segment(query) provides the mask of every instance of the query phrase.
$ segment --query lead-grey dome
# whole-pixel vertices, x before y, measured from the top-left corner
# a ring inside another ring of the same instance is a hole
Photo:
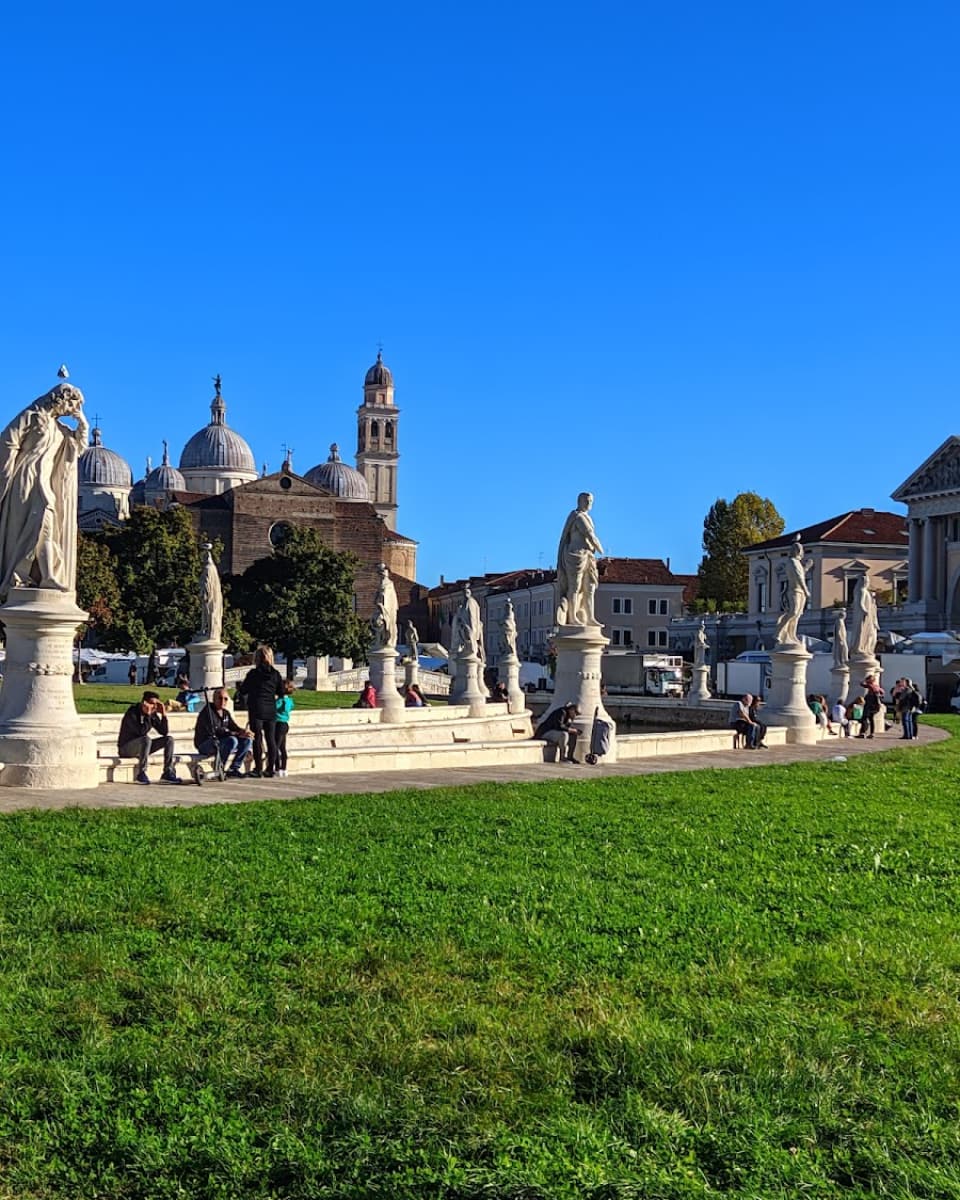
[[[188,490],[185,478],[180,471],[170,464],[167,442],[163,441],[164,451],[161,465],[148,473],[144,481],[144,492],[147,502],[156,496],[177,491],[182,492]]]
[[[131,468],[121,456],[102,445],[101,430],[95,426],[91,432],[90,444],[81,454],[78,461],[78,483],[106,487],[128,488],[132,486],[133,481]]]
[[[382,356],[382,351],[378,351],[377,360],[369,369],[366,374],[364,382],[365,386],[393,386],[393,377],[391,372],[387,366],[383,363]]]
[[[341,461],[337,444],[331,444],[328,462],[317,465],[306,473],[305,478],[309,483],[325,490],[342,499],[369,501],[369,491],[366,479],[361,473]]]
[[[211,422],[192,436],[186,444],[181,454],[179,466],[181,471],[187,469],[221,469],[250,472],[256,477],[256,469],[252,452],[247,442],[237,433],[228,427],[225,422],[226,406],[220,394],[218,382],[216,395],[211,403]]]

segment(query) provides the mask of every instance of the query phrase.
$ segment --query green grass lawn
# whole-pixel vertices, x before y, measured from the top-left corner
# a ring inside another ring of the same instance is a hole
[[[960,1197],[960,840],[956,801],[960,741],[837,762],[580,782],[582,774],[539,785],[492,786],[176,810],[21,814],[0,819],[0,1196],[50,1198],[332,1197],[653,1200],[686,1197]],[[960,733],[957,718],[934,719]]]
[[[125,685],[95,684],[75,685],[74,690],[77,712],[82,713],[123,713],[129,705],[140,700],[145,689],[143,685],[133,686]],[[294,697],[296,707],[302,709],[335,708],[351,707],[357,700],[359,692],[317,692],[298,689]],[[163,699],[173,699],[177,694],[177,689],[157,687],[150,689],[157,691]]]

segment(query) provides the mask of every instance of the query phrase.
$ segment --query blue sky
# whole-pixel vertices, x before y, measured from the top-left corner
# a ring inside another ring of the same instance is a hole
[[[102,421],[105,442],[141,470],[167,436],[175,462],[186,439],[208,420],[211,376],[222,372],[228,420],[274,470],[287,442],[302,473],[338,441],[351,462],[363,375],[382,341],[401,407],[400,530],[420,541],[420,580],[553,562],[559,530],[580,489],[594,491],[597,531],[611,554],[668,557],[677,571],[697,569],[703,517],[714,500],[750,488],[770,497],[793,528],[860,505],[895,509],[888,494],[958,426],[960,142],[957,71],[960,8],[947,4],[731,4],[246,5],[31,4],[7,9],[0,39],[0,87],[5,111],[0,198],[0,392],[4,420],[52,384],[62,360]]]

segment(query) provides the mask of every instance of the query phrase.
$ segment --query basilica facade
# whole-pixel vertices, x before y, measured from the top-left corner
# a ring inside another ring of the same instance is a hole
[[[363,380],[363,400],[357,410],[356,468],[343,461],[337,445],[330,445],[329,456],[301,476],[294,472],[290,454],[279,471],[258,473],[252,449],[243,437],[228,425],[219,375],[210,405],[210,421],[186,441],[176,467],[171,463],[166,441],[159,467],[148,462],[143,478],[134,483],[130,467],[118,454],[103,445],[101,428],[96,427],[79,462],[78,520],[81,530],[93,532],[121,524],[136,504],[164,507],[177,504],[188,509],[198,531],[220,541],[224,549],[219,566],[223,575],[240,574],[257,559],[268,556],[290,526],[316,528],[329,548],[353,553],[359,562],[356,579],[356,607],[362,615],[372,611],[378,580],[377,564],[385,562],[394,579],[401,605],[414,601],[417,590],[415,583],[417,542],[397,532],[398,409],[394,402],[394,378],[379,354]]]

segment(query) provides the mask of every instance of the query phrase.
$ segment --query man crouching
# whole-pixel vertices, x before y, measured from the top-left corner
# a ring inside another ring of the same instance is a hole
[[[244,759],[252,744],[252,735],[249,729],[242,729],[236,722],[227,708],[228,693],[224,688],[215,690],[212,702],[200,710],[195,727],[194,745],[201,756],[214,756],[219,748],[221,761],[226,764],[231,754],[234,754],[233,764],[227,772],[227,778],[239,778]]]
[[[164,705],[157,692],[145,691],[140,702],[129,707],[123,717],[118,738],[118,755],[122,758],[138,758],[138,772],[134,781],[140,784],[147,784],[151,782],[147,774],[147,767],[150,754],[162,749],[164,757],[164,764],[160,782],[175,784],[181,783],[174,769],[174,740],[170,734]],[[156,731],[160,736],[151,738],[150,731]]]

